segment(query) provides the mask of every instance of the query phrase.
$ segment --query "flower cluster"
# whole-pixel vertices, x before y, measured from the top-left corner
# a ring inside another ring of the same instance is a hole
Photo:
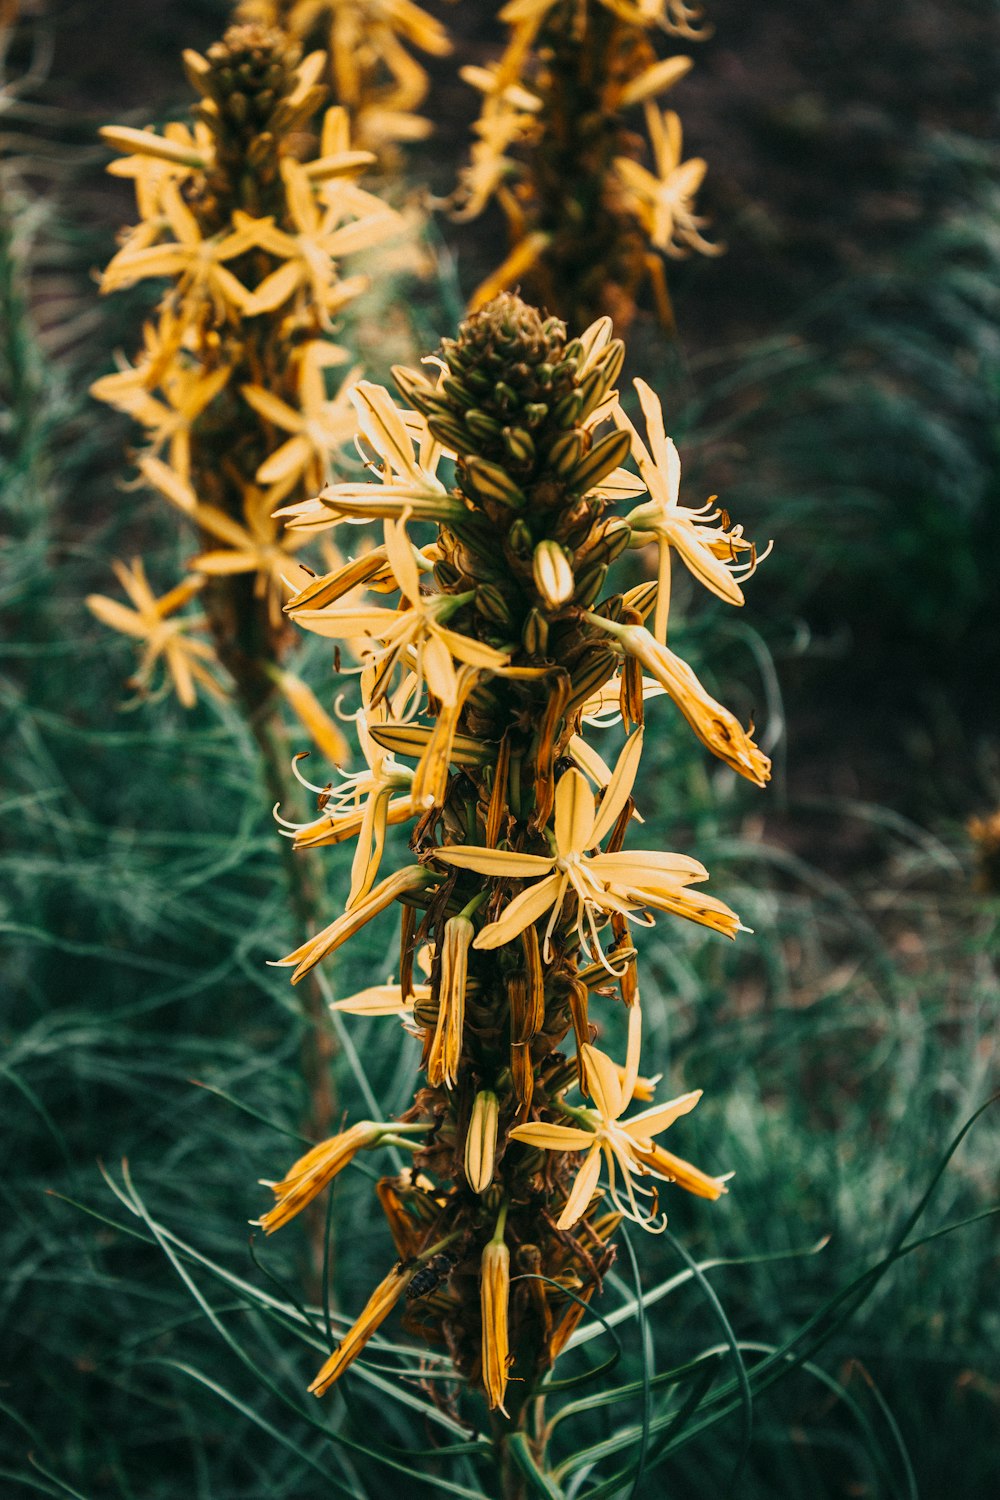
[[[709,872],[689,854],[630,848],[646,698],[668,694],[707,748],[756,786],[769,779],[768,757],[666,643],[671,570],[676,559],[727,604],[739,606],[757,554],[723,512],[681,503],[679,461],[652,390],[637,381],[646,432],[643,438],[620,408],[616,386],[625,352],[606,317],[572,340],[563,324],[506,293],[467,320],[430,370],[397,369],[402,410],[383,388],[360,382],[352,397],[373,476],[289,508],[292,524],[312,531],[363,516],[382,524],[383,545],[313,581],[285,606],[298,625],[333,641],[350,641],[363,662],[358,730],[366,768],[321,791],[317,817],[290,833],[303,848],[358,838],[351,892],[336,919],[280,961],[297,981],[390,906],[401,914],[400,979],[336,1002],[345,1014],[398,1019],[421,1045],[425,1080],[401,1122],[363,1122],[312,1149],[274,1185],[277,1204],[260,1222],[271,1231],[310,1201],[355,1154],[391,1140],[413,1152],[413,1167],[378,1184],[399,1259],[311,1388],[319,1395],[335,1381],[398,1301],[405,1301],[404,1328],[448,1350],[457,1368],[512,1420],[569,1338],[613,1259],[612,1232],[624,1216],[654,1231],[662,1226],[661,1192],[670,1184],[710,1200],[725,1192],[725,1181],[673,1154],[657,1138],[698,1103],[697,1091],[655,1103],[652,1081],[639,1076],[642,1016],[632,928],[666,912],[733,938],[742,927],[735,911],[702,889]],[[659,549],[658,580],[620,592],[608,585],[617,558],[653,544]],[[586,739],[591,726],[622,720],[625,744],[611,767]],[[388,828],[411,824],[410,862],[383,873]],[[627,1042],[620,1064],[598,1043],[600,1026],[618,1006]],[[362,583],[376,593],[370,604],[345,599]]]
[[[475,292],[472,307],[484,306],[497,292],[519,283],[539,302],[580,323],[599,312],[611,313],[620,325],[628,321],[641,286],[648,280],[664,326],[673,324],[663,260],[720,253],[704,236],[705,221],[694,204],[707,167],[703,158],[684,159],[681,124],[676,112],[661,109],[660,100],[692,68],[689,56],[659,57],[654,41],[663,31],[690,41],[707,34],[698,28],[702,9],[683,0],[510,0],[499,14],[510,30],[506,51],[494,67],[466,67],[462,76],[484,95],[471,156],[455,196],[456,216],[468,220],[496,197],[507,219],[511,253]],[[646,148],[633,129],[638,111],[645,121]]]
[[[337,100],[349,111],[356,140],[381,156],[397,143],[423,139],[434,129],[430,121],[418,113],[427,96],[430,79],[410,49],[434,56],[445,56],[452,50],[445,28],[411,0],[237,0],[236,18],[282,28],[306,45],[326,48]]]
[[[304,58],[284,33],[254,25],[233,26],[204,56],[188,51],[184,63],[200,98],[191,123],[171,123],[161,132],[109,126],[102,135],[123,154],[108,170],[135,183],[139,219],[104,272],[102,290],[109,293],[149,279],[168,282],[135,361],[96,381],[92,394],[130,415],[145,431],[137,464],[144,478],[184,515],[201,542],[187,581],[157,602],[135,598],[148,588],[139,572],[131,574],[136,615],[100,595],[89,601],[100,619],[142,640],[141,688],[162,659],[183,703],[193,703],[196,686],[218,687],[211,666],[225,667],[246,707],[255,708],[282,684],[300,713],[342,748],[342,737],[299,683],[276,668],[291,634],[282,611],[283,599],[312,576],[295,558],[308,534],[289,532],[274,513],[280,502],[315,493],[327,479],[331,459],[354,434],[349,392],[361,372],[332,338],[335,317],[366,285],[363,275],[341,276],[340,262],[381,243],[399,229],[399,217],[356,181],[373,156],[352,148],[344,109],[327,109],[315,151],[304,155],[310,125],[327,93],[318,82],[323,54]],[[165,618],[201,586],[212,643],[190,633],[194,620]]]

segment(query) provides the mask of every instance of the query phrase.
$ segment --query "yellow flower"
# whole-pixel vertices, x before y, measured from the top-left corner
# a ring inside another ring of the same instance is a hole
[[[203,623],[201,617],[169,618],[197,593],[204,581],[189,578],[158,599],[150,589],[142,562],[136,558],[130,569],[120,562],[113,563],[114,572],[134,607],[130,609],[113,599],[95,593],[87,597],[87,605],[101,622],[144,643],[138,670],[131,682],[143,693],[147,690],[157,663],[161,658],[182,706],[189,708],[195,705],[197,684],[218,698],[225,697],[223,690],[204,664],[215,660],[214,652],[208,642],[188,637],[184,632]]]
[[[552,935],[566,896],[572,889],[579,903],[575,930],[585,953],[607,964],[598,938],[597,916],[649,907],[683,916],[732,937],[742,928],[738,916],[717,899],[685,888],[709,878],[703,865],[688,856],[652,851],[589,854],[610,832],[630,796],[641,753],[642,730],[633,734],[624,747],[599,808],[582,773],[574,768],[564,772],[556,787],[553,851],[548,857],[477,847],[448,846],[432,851],[437,862],[499,878],[530,878],[534,882],[511,901],[499,918],[481,929],[473,945],[478,949],[493,949],[510,942],[551,908],[543,943],[543,955],[550,962]]]
[[[681,466],[676,446],[665,432],[660,401],[643,379],[634,380],[646,421],[649,448],[644,444],[634,426],[619,406],[613,414],[617,425],[631,435],[632,452],[651,498],[626,517],[639,541],[656,538],[659,549],[658,587],[653,633],[658,641],[665,642],[670,600],[670,573],[671,549],[675,549],[695,577],[716,596],[729,603],[742,606],[745,598],[734,576],[734,564],[743,578],[752,575],[759,560],[752,545],[743,539],[741,528],[709,527],[722,513],[718,510],[710,511],[711,499],[700,509],[683,508],[679,501]],[[750,559],[740,566],[739,553],[750,552]]]
[[[442,25],[409,0],[341,0],[331,6],[331,54],[339,99],[363,112],[371,102],[394,111],[409,111],[424,99],[428,83],[427,73],[407,52],[400,37],[431,55],[445,56],[452,46]],[[387,74],[389,83],[379,82]]]
[[[342,776],[336,787],[318,788],[303,780],[294,763],[293,768],[302,783],[325,798],[321,816],[302,826],[285,822],[285,828],[294,830],[295,848],[317,847],[339,843],[354,836],[358,842],[352,866],[352,879],[345,910],[349,911],[370,892],[381,862],[387,828],[408,820],[416,811],[411,789],[414,774],[379,746],[370,733],[370,724],[383,722],[388,717],[384,703],[360,709],[355,716],[356,734],[366,762],[366,770]],[[363,690],[366,701],[370,693],[372,674],[370,667],[363,675]],[[404,793],[393,801],[395,792]]]
[[[330,186],[325,206],[319,201],[313,185],[315,178],[304,166],[288,157],[280,163],[289,212],[296,231],[290,234],[274,225],[273,219],[253,220],[238,212],[233,223],[253,234],[256,244],[285,263],[270,274],[253,290],[253,311],[258,314],[276,309],[301,288],[309,288],[313,305],[319,308],[328,327],[331,316],[366,288],[367,277],[339,278],[336,259],[370,248],[403,226],[399,215],[384,205],[353,222],[344,222],[349,212],[349,199],[338,183]]]
[[[189,479],[191,430],[200,415],[222,390],[232,373],[226,366],[208,373],[193,365],[174,364],[162,374],[161,385],[165,401],[150,395],[148,370],[145,362],[99,379],[90,387],[91,394],[131,416],[145,428],[154,455],[167,444],[170,466],[185,484]]]
[[[286,1224],[318,1196],[339,1172],[352,1161],[359,1150],[372,1148],[391,1127],[365,1120],[356,1123],[347,1130],[312,1148],[295,1162],[281,1181],[261,1183],[271,1189],[277,1200],[275,1206],[256,1221],[269,1235]]]
[[[480,1283],[482,1376],[490,1410],[499,1410],[508,1415],[503,1405],[508,1381],[507,1369],[510,1363],[508,1319],[510,1280],[510,1254],[503,1237],[503,1213],[494,1238],[485,1246],[481,1260],[481,1279]]]
[[[271,962],[274,967],[293,967],[292,984],[297,983],[319,962],[342,945],[370,920],[388,907],[399,897],[426,888],[435,878],[420,866],[406,866],[383,880],[361,901],[283,959]]]
[[[635,1178],[651,1176],[661,1181],[674,1181],[698,1195],[714,1199],[726,1192],[726,1177],[712,1177],[663,1151],[651,1139],[695,1107],[701,1097],[701,1091],[690,1092],[661,1105],[655,1105],[626,1121],[619,1119],[631,1101],[631,1088],[622,1086],[615,1065],[607,1055],[587,1043],[581,1050],[588,1090],[597,1109],[573,1109],[564,1105],[565,1112],[580,1123],[572,1126],[536,1122],[515,1126],[510,1137],[538,1149],[587,1152],[558,1221],[559,1229],[571,1229],[586,1212],[597,1187],[603,1154],[608,1174],[609,1194],[617,1211],[654,1233],[666,1226],[666,1218],[657,1219],[655,1194],[637,1185]],[[653,1197],[653,1211],[645,1214],[638,1201],[638,1196]],[[625,1199],[620,1196],[617,1175],[620,1171]]]
[[[646,123],[652,147],[655,171],[651,172],[636,161],[625,157],[615,157],[615,167],[632,200],[636,212],[652,244],[671,257],[682,258],[693,249],[707,255],[722,254],[722,247],[712,245],[699,233],[706,221],[693,213],[692,203],[708,167],[703,158],[694,158],[682,163],[682,132],[679,117],[672,111],[660,112],[652,101],[645,104]]]
[[[459,185],[454,198],[454,217],[462,223],[478,216],[505,179],[517,170],[517,163],[506,154],[511,147],[528,139],[538,129],[538,115],[542,108],[542,100],[513,80],[511,63],[506,60],[501,67],[491,71],[479,68],[463,68],[460,76],[484,93],[482,112],[473,128],[477,138],[471,148],[469,162],[459,173]],[[485,298],[479,295],[482,289],[476,294],[481,306]]]
[[[617,624],[589,612],[586,619],[616,638],[627,653],[635,657],[674,701],[697,736],[709,750],[733,769],[762,788],[770,778],[771,762],[730,712],[707,692],[689,665],[662,644],[643,626]]]
[[[308,1389],[318,1397],[323,1395],[359,1354],[401,1297],[417,1269],[417,1264],[406,1267],[401,1263],[397,1263],[372,1294],[362,1313],[331,1356],[323,1365]]]
[[[182,122],[167,123],[162,136],[149,129],[137,130],[127,127],[104,127],[99,133],[107,145],[128,154],[109,164],[106,170],[112,176],[134,179],[138,213],[144,224],[159,232],[162,188],[167,181],[183,181],[196,170],[205,171],[211,166],[214,154],[211,133],[202,121],[195,124],[193,134]],[[130,244],[139,243],[130,235]]]
[[[257,482],[270,487],[272,501],[279,501],[301,482],[307,489],[318,490],[325,481],[330,456],[349,441],[353,434],[353,415],[347,398],[360,372],[360,366],[352,368],[344,378],[335,398],[327,400],[324,376],[325,369],[345,362],[347,357],[343,350],[314,339],[308,344],[301,357],[298,378],[300,409],[295,409],[260,385],[250,384],[242,386],[242,395],[249,405],[269,422],[291,435],[257,470]]]
[[[179,293],[189,302],[210,301],[217,320],[222,321],[232,311],[246,315],[253,311],[253,295],[224,264],[255,246],[254,236],[245,225],[228,234],[217,234],[204,239],[195,216],[182,198],[176,181],[168,180],[163,185],[160,195],[165,224],[174,233],[175,241],[137,248],[130,242],[111,260],[102,277],[101,292],[107,293],[150,277],[177,277]]]
[[[394,611],[383,607],[362,605],[340,609],[299,609],[290,611],[300,626],[329,639],[369,639],[370,645],[364,653],[365,662],[381,665],[386,680],[399,667],[412,665],[417,676],[445,709],[455,704],[460,689],[455,660],[485,670],[498,670],[507,664],[509,656],[467,635],[448,629],[445,621],[471,599],[471,594],[449,595],[422,595],[418,567],[404,522],[387,519],[384,523],[386,555],[407,607]]]
[[[255,595],[267,598],[270,623],[276,630],[281,623],[284,600],[289,591],[307,584],[312,576],[293,560],[292,554],[308,542],[308,536],[285,531],[274,517],[272,495],[251,485],[245,485],[243,500],[245,525],[216,506],[199,501],[192,487],[162,461],[148,455],[138,464],[145,477],[202,530],[227,545],[223,548],[206,551],[193,558],[188,565],[194,571],[211,576],[227,576],[251,572],[256,574]]]

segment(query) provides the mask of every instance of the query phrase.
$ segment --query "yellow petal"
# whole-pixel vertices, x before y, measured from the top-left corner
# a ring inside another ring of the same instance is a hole
[[[596,1105],[603,1119],[608,1122],[616,1121],[624,1107],[621,1084],[617,1070],[611,1058],[591,1044],[584,1044],[581,1050],[581,1060],[584,1072],[584,1086]]]
[[[269,312],[278,308],[290,297],[302,280],[302,268],[299,262],[289,260],[266,277],[254,290],[252,296],[252,306],[247,310],[253,315]]]
[[[631,81],[622,92],[620,102],[626,107],[643,102],[666,91],[687,74],[693,65],[693,59],[683,55],[678,55],[658,61]]]
[[[149,633],[149,627],[134,611],[109,597],[97,594],[91,594],[86,597],[86,605],[102,623],[112,628],[135,638],[142,639]]]
[[[631,793],[640,762],[643,743],[643,730],[641,726],[627,741],[617,761],[589,835],[587,847],[593,847],[601,842],[611,830]]]
[[[363,380],[358,382],[351,393],[351,399],[357,410],[362,431],[376,450],[400,476],[411,478],[419,484],[424,480],[417,463],[412,443],[399,411],[385,387]]]
[[[560,856],[564,858],[583,853],[592,843],[590,836],[594,823],[594,797],[584,776],[574,767],[562,774],[556,788],[555,799],[555,839]]]
[[[554,874],[524,891],[509,904],[498,919],[484,927],[477,936],[473,946],[480,950],[491,950],[510,942],[554,904],[563,886],[563,878],[558,874]]]
[[[601,1157],[599,1148],[595,1145],[584,1162],[576,1178],[564,1208],[557,1222],[557,1227],[563,1230],[572,1228],[585,1213],[594,1194],[600,1173]]]
[[[663,885],[673,889],[706,880],[709,872],[693,857],[658,850],[654,851],[621,851],[617,853],[600,853],[589,858],[588,867],[598,878],[612,882],[632,883],[645,887],[648,882],[658,888]]]
[[[636,1154],[643,1163],[694,1195],[714,1201],[727,1192],[726,1182],[731,1174],[713,1177],[656,1144],[648,1151],[637,1149]]]
[[[457,867],[497,877],[537,877],[551,870],[553,866],[553,860],[537,856],[478,847],[448,846],[433,849],[433,855],[436,860]]]
[[[541,1122],[532,1122],[514,1127],[509,1133],[510,1138],[539,1149],[563,1151],[574,1151],[594,1146],[594,1133],[580,1128]]]
[[[241,393],[246,401],[258,412],[281,429],[291,432],[298,432],[303,427],[303,419],[299,413],[261,386],[249,384],[241,386]]]
[[[634,1140],[649,1140],[669,1127],[677,1119],[693,1110],[701,1098],[703,1090],[695,1090],[660,1105],[656,1105],[624,1122],[624,1128]]]
[[[430,999],[430,985],[416,985],[412,994],[404,998],[399,985],[385,984],[370,987],[342,1000],[331,1004],[330,1009],[353,1015],[376,1017],[405,1014],[412,1011],[415,999]]]

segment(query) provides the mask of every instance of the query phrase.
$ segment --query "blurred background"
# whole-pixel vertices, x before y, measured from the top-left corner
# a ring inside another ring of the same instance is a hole
[[[994,0],[771,0],[765,7],[710,0],[711,34],[676,93],[688,149],[709,160],[703,203],[727,254],[670,267],[678,340],[641,317],[629,334],[629,368],[661,393],[692,498],[714,492],[752,538],[775,541],[738,617],[691,597],[679,646],[775,757],[772,787],[758,794],[665,731],[641,802],[657,844],[696,851],[754,934],[731,948],[663,921],[645,937],[646,1068],[707,1093],[684,1143],[705,1168],[738,1174],[722,1205],[672,1204],[671,1229],[697,1259],[722,1258],[710,1279],[726,1316],[691,1282],[650,1309],[648,1338],[662,1365],[727,1337],[776,1345],[890,1247],[962,1124],[996,1089],[1000,900],[1000,156],[997,139],[1000,32]],[[262,1209],[258,1177],[279,1176],[305,1108],[299,1061],[301,1017],[284,976],[264,966],[289,948],[291,930],[277,838],[247,732],[229,709],[158,701],[124,708],[131,649],[85,613],[84,595],[107,589],[110,559],[141,554],[164,587],[191,549],[158,502],[131,485],[131,424],[85,394],[120,349],[134,350],[150,289],[99,301],[95,277],[133,213],[129,184],[106,177],[97,126],[178,118],[190,98],[179,55],[222,34],[230,8],[204,0],[5,5],[0,178],[0,438],[3,786],[3,1253],[0,1484],[3,1494],[217,1500],[385,1493],[387,1475],[313,1431],[288,1399],[312,1370],[245,1289],[295,1288],[302,1242],[248,1251],[246,1222]],[[736,1494],[756,1498],[992,1495],[1000,1446],[996,1229],[988,1219],[928,1245],[890,1267],[858,1314],[754,1406],[678,1446],[634,1493],[717,1497],[746,1449]],[[500,217],[464,225],[432,218],[423,237],[427,274],[382,287],[355,330],[372,378],[435,347],[496,257]],[[495,57],[502,36],[492,4],[426,2],[456,40],[452,56],[430,60],[435,138],[410,148],[400,196],[445,197],[464,158],[478,100],[456,69]],[[398,1111],[413,1089],[413,1045],[374,1021],[356,1023],[335,1062],[338,1103],[352,1119],[367,1111],[364,1088]],[[390,1244],[361,1173],[347,1172],[336,1187],[334,1289],[339,1305],[357,1308]],[[996,1202],[998,1118],[988,1110],[940,1178],[920,1233],[972,1216]],[[387,1414],[370,1383],[337,1401],[330,1422],[347,1441],[378,1413],[403,1451],[433,1446],[419,1416]],[[395,969],[388,921],[327,969],[341,995]],[[668,1242],[636,1245],[644,1288],[664,1285],[683,1265]],[[332,915],[351,859],[344,848],[323,852]],[[125,1158],[148,1219],[114,1197]],[[301,673],[326,688],[329,656],[305,653]],[[197,1298],[168,1252],[176,1240],[204,1259],[183,1261]],[[432,1462],[420,1489],[448,1492]]]

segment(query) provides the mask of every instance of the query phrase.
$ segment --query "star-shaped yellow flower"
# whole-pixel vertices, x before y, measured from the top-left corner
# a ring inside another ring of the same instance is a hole
[[[738,916],[720,901],[686,888],[709,878],[703,865],[687,856],[656,851],[591,853],[611,831],[630,796],[641,753],[641,729],[627,741],[598,808],[585,776],[574,767],[564,772],[556,787],[553,850],[549,857],[476,847],[451,846],[434,849],[434,858],[441,863],[498,878],[529,878],[535,881],[512,900],[498,919],[484,926],[475,939],[476,949],[494,949],[510,942],[547,912],[551,912],[542,943],[546,962],[551,961],[551,938],[567,895],[572,891],[579,901],[575,931],[586,954],[607,964],[598,935],[598,917],[635,911],[645,907],[675,913],[732,937],[742,928]]]
[[[255,572],[255,595],[267,598],[270,622],[275,629],[282,621],[282,608],[288,593],[309,583],[312,575],[295,562],[292,555],[308,541],[308,536],[285,530],[274,516],[273,495],[249,484],[243,494],[243,523],[214,505],[200,502],[193,488],[161,460],[148,455],[138,464],[145,477],[208,535],[226,544],[223,548],[204,551],[187,564],[195,572],[216,577]]]
[[[111,260],[102,277],[101,292],[108,293],[150,277],[176,277],[180,295],[189,302],[209,301],[217,319],[221,321],[232,312],[247,314],[253,312],[253,293],[223,264],[255,246],[255,236],[247,224],[228,234],[219,234],[204,238],[195,215],[183,200],[177,182],[169,180],[163,184],[160,196],[165,226],[173,232],[175,240],[137,248],[130,242]]]
[[[277,227],[271,219],[254,220],[240,213],[234,215],[234,223],[252,235],[259,246],[285,262],[258,285],[253,293],[253,312],[269,312],[281,306],[300,288],[309,289],[312,304],[320,310],[328,327],[332,315],[366,288],[367,277],[340,278],[336,262],[341,257],[371,248],[402,226],[400,215],[382,205],[375,211],[349,221],[349,200],[342,187],[332,184],[326,205],[319,201],[313,178],[301,164],[287,157],[280,163],[289,211],[296,233],[289,233]]]
[[[349,370],[333,399],[327,399],[324,374],[326,368],[343,363],[347,357],[343,350],[314,339],[306,348],[301,358],[298,380],[300,410],[294,408],[260,385],[250,384],[242,386],[242,396],[254,410],[290,436],[257,470],[257,482],[270,487],[272,501],[278,502],[300,482],[308,489],[318,491],[325,481],[330,457],[351,439],[354,429],[354,415],[348,399],[351,388],[361,372],[358,366]]]
[[[722,249],[705,240],[700,232],[706,221],[694,213],[692,203],[708,168],[703,158],[694,158],[682,163],[682,130],[678,115],[672,111],[660,112],[654,103],[646,101],[645,114],[655,168],[653,172],[630,158],[615,157],[615,167],[634,204],[636,212],[652,244],[671,257],[682,258],[693,249],[707,255],[718,255]]]
[[[752,574],[759,560],[751,543],[743,539],[741,527],[710,526],[723,515],[718,509],[710,511],[711,499],[700,510],[682,506],[679,500],[681,465],[676,446],[666,434],[660,400],[641,378],[634,381],[646,422],[648,447],[620,406],[613,413],[616,424],[631,435],[632,452],[650,497],[626,517],[639,541],[646,536],[657,541],[659,549],[658,587],[653,632],[658,641],[665,642],[670,601],[671,549],[676,550],[694,576],[716,596],[736,606],[744,604],[744,596],[734,574],[738,571],[742,579]],[[749,552],[749,559],[740,564],[739,554]]]
[[[455,661],[485,670],[498,670],[508,663],[508,655],[447,626],[446,621],[462,605],[470,602],[470,595],[422,594],[417,561],[403,521],[385,520],[385,552],[406,606],[394,611],[380,606],[292,610],[293,617],[303,628],[330,639],[369,638],[371,644],[364,654],[366,662],[381,664],[380,678],[387,680],[398,667],[409,667],[445,709],[456,704],[460,687]]]
[[[129,415],[143,426],[150,441],[150,451],[154,456],[166,445],[168,449],[170,466],[183,483],[187,483],[190,473],[190,438],[192,425],[225,386],[232,371],[226,365],[206,374],[198,365],[177,362],[167,367],[159,385],[165,400],[154,396],[148,386],[148,367],[144,361],[137,365],[98,379],[91,387],[91,394]]]
[[[625,1122],[620,1119],[634,1096],[626,1080],[624,1087],[617,1068],[607,1055],[588,1043],[581,1050],[587,1088],[597,1109],[562,1107],[579,1124],[565,1125],[537,1121],[513,1127],[510,1137],[535,1148],[566,1152],[587,1151],[557,1223],[560,1229],[570,1229],[584,1216],[597,1187],[603,1157],[607,1168],[610,1196],[616,1210],[648,1230],[658,1232],[666,1226],[666,1216],[656,1217],[656,1195],[636,1184],[636,1177],[652,1177],[663,1182],[675,1182],[698,1196],[716,1199],[726,1192],[726,1177],[712,1177],[660,1147],[652,1139],[697,1105],[702,1091],[693,1091],[641,1112]],[[652,1212],[643,1212],[638,1197],[653,1197]],[[619,1190],[618,1172],[623,1182]]]
[[[201,625],[202,617],[170,618],[199,591],[204,580],[189,578],[158,599],[151,590],[141,560],[134,559],[130,569],[116,560],[112,568],[134,607],[130,609],[116,600],[97,594],[88,595],[87,605],[101,622],[144,643],[138,669],[131,682],[142,694],[147,691],[158,661],[162,661],[182,705],[188,709],[195,705],[197,684],[217,697],[224,697],[223,690],[204,664],[215,660],[214,651],[207,641],[192,638],[184,632]]]
[[[137,130],[129,127],[105,127],[99,132],[105,143],[126,154],[109,164],[106,170],[111,175],[134,180],[137,205],[141,220],[159,230],[162,188],[167,181],[182,181],[197,170],[204,171],[211,166],[214,154],[212,135],[205,124],[200,121],[195,123],[193,132],[182,122],[168,122],[161,136],[150,129]]]

